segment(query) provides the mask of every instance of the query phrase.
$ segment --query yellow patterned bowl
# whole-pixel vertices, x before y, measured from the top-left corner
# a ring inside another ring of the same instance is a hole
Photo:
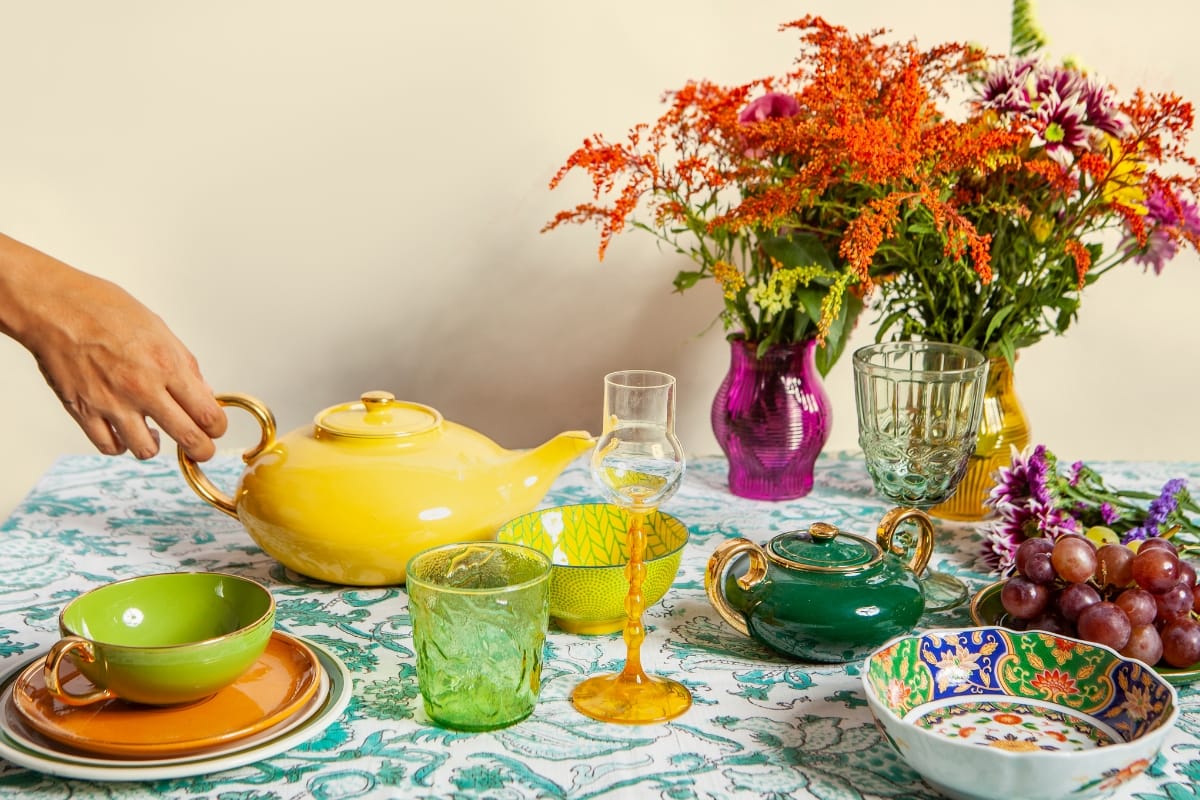
[[[604,634],[622,630],[625,619],[624,602],[628,589],[624,568],[629,556],[627,545],[628,516],[621,507],[600,503],[551,507],[527,513],[508,522],[498,531],[497,540],[525,545],[544,552],[552,561],[549,615],[561,630],[581,634]],[[646,575],[643,586],[646,608],[662,599],[677,574],[684,546],[688,539],[688,529],[676,518],[658,510],[648,515],[646,522]]]

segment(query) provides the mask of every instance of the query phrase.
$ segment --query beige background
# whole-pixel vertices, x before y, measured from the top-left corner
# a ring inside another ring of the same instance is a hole
[[[708,285],[680,296],[669,293],[678,262],[641,233],[619,238],[601,266],[590,227],[539,234],[543,221],[587,194],[582,180],[550,194],[546,181],[583,137],[597,130],[618,137],[632,124],[657,117],[661,92],[701,76],[729,84],[783,71],[795,56],[795,34],[776,32],[777,25],[812,11],[859,32],[880,25],[927,45],[954,38],[1007,47],[1007,2],[643,0],[407,3],[399,2],[23,2],[0,0],[0,230],[123,285],[160,313],[193,350],[214,388],[256,394],[273,408],[284,431],[305,424],[318,409],[379,387],[428,404],[512,447],[533,445],[562,429],[597,426],[603,373],[624,367],[661,368],[680,378],[680,436],[691,453],[715,453],[707,409],[728,361],[720,327],[704,332],[719,309],[719,295]],[[1199,259],[1188,252],[1157,278],[1130,264],[1088,291],[1080,320],[1069,334],[1023,354],[1017,383],[1040,439],[1067,458],[1200,459],[1194,413],[1200,392],[1200,339],[1194,317],[1200,286]],[[1038,11],[1056,55],[1075,55],[1127,92],[1137,84],[1200,98],[1200,55],[1194,37],[1198,13],[1192,0],[1131,4],[1114,0],[1043,0]],[[59,455],[91,450],[19,346],[0,339],[1,414],[0,513],[8,512]],[[836,420],[829,449],[856,448],[848,357],[827,378]],[[238,450],[254,443],[251,425],[242,417],[220,446]],[[854,345],[869,342],[871,317],[863,317]]]

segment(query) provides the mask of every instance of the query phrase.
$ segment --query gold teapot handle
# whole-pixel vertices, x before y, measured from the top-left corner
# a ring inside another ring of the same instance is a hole
[[[894,536],[900,525],[907,521],[916,522],[918,529],[918,538],[915,551],[907,564],[910,570],[919,577],[928,566],[934,547],[934,527],[928,513],[915,508],[897,507],[888,512],[881,520],[877,529],[877,542],[884,551],[903,556],[907,553],[905,549],[894,543]]]
[[[707,564],[705,579],[705,589],[710,602],[721,617],[732,627],[743,635],[751,636],[744,617],[728,601],[723,590],[727,571],[732,561],[743,553],[749,555],[750,567],[746,573],[735,580],[743,590],[748,591],[764,579],[767,573],[767,560],[760,546],[744,538],[738,538],[723,543],[715,549]]]
[[[261,427],[261,438],[256,446],[244,452],[242,458],[247,463],[264,451],[274,440],[276,432],[276,423],[272,412],[261,402],[247,395],[230,393],[217,395],[215,398],[219,405],[239,407],[247,411],[254,417]],[[232,517],[237,518],[236,503],[232,498],[219,490],[203,472],[196,461],[187,456],[181,447],[178,450],[178,460],[184,478],[194,491],[204,500]]]

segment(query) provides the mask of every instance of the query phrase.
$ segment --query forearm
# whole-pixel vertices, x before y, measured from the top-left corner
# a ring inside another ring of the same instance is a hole
[[[0,332],[27,346],[32,328],[36,326],[36,320],[46,315],[48,310],[47,293],[54,291],[53,286],[70,267],[51,257],[0,233]]]

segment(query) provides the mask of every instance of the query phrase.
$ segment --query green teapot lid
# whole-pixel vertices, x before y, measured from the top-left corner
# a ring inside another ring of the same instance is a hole
[[[883,559],[883,551],[878,545],[864,538],[841,531],[834,525],[823,522],[815,522],[805,531],[800,530],[783,533],[770,540],[768,552],[769,557],[787,567],[812,572],[858,572],[873,566]]]

